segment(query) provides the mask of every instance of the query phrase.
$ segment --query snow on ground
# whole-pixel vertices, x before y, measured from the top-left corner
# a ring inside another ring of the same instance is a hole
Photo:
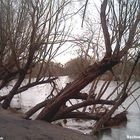
[[[39,85],[35,87],[31,88],[24,92],[20,94],[16,95],[15,96],[12,101],[11,104],[12,108],[13,107],[21,108],[21,111],[24,112],[25,112],[37,104],[44,100],[51,91],[52,87],[50,86],[52,85],[46,84],[43,85]],[[83,120],[85,121],[79,120],[69,119],[65,125],[63,122],[63,120],[60,120],[60,121],[64,127],[70,128],[73,129],[80,131],[84,133],[89,133],[93,130],[92,129],[91,127],[94,125],[94,121],[92,120]],[[66,83],[72,80],[67,77],[68,76],[62,76],[64,77],[60,77],[57,81],[57,84],[60,89],[66,85]],[[109,86],[106,93],[110,93],[115,88],[116,84],[116,82],[112,82]],[[131,112],[138,112],[139,110],[139,109],[136,103],[132,105],[129,110]],[[4,94],[8,93],[9,89],[13,88],[12,87],[12,86],[9,87],[4,89],[0,91],[1,96],[3,94]],[[96,91],[97,94],[99,92],[102,85],[103,85],[104,81],[100,81]],[[82,92],[86,92],[89,91],[91,84],[90,84],[82,90]],[[129,101],[124,104],[127,105],[130,103],[130,102],[132,98],[131,96],[128,100]],[[134,95],[139,95],[140,89],[134,93],[136,94]],[[72,100],[73,103],[77,103],[77,101],[76,100]],[[35,118],[36,116],[39,112],[38,112],[32,117]],[[102,97],[104,98],[108,95],[106,94]],[[139,84],[138,82],[136,86],[139,86]],[[69,105],[69,103],[66,104]],[[140,103],[140,100],[138,100],[139,101]]]

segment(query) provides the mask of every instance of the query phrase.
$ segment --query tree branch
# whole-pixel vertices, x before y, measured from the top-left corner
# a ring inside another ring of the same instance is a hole
[[[40,81],[36,81],[32,83],[30,83],[22,87],[17,90],[16,94],[23,92],[26,90],[28,90],[28,89],[37,85],[46,84],[46,83],[50,83],[58,78],[56,77],[52,78],[50,80],[50,78],[46,80]]]
[[[70,118],[68,119],[72,118],[75,118],[86,119],[99,120],[101,118],[101,114],[93,114],[85,112],[72,112],[65,114],[56,116],[51,120],[54,121],[59,119],[63,119]]]
[[[73,111],[80,108],[91,105],[100,104],[113,105],[116,103],[114,101],[102,100],[86,100],[88,101],[84,101],[81,103],[76,104],[72,106],[68,107],[64,109],[60,112],[57,114],[65,114]]]
[[[107,57],[111,56],[112,50],[111,48],[110,37],[108,30],[106,17],[106,13],[105,13],[107,5],[107,0],[104,0],[101,6],[101,14],[100,12],[101,23],[103,31],[105,43],[106,51],[106,55]]]

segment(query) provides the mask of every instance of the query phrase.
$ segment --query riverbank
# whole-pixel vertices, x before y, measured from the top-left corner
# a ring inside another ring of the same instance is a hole
[[[0,110],[0,139],[7,140],[96,140],[96,138],[92,136],[85,135],[77,131],[72,130],[68,129],[55,125],[50,124],[42,121],[34,120],[26,120],[21,118],[20,115],[17,115],[5,110],[1,109]]]

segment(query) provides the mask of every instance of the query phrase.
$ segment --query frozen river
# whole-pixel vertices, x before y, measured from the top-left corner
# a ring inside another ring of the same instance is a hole
[[[99,139],[102,140],[124,140],[128,139],[132,136],[140,136],[140,132],[139,134],[140,128],[140,111],[138,106],[139,105],[135,103],[128,109],[128,113],[127,116],[128,120],[127,124],[117,127],[114,127],[110,129],[106,129],[100,132]],[[44,100],[50,92],[52,88],[50,85],[46,84],[47,85],[40,85],[30,89],[26,91],[21,94],[15,96],[11,103],[11,106],[21,108],[21,112],[25,112],[34,106],[38,103]],[[84,133],[89,133],[92,131],[91,127],[93,126],[94,122],[95,121],[87,121],[89,120],[81,121],[76,121],[71,119],[63,126],[73,129],[75,129]],[[65,84],[69,82],[70,80],[69,78],[65,76],[66,77],[61,77],[57,82],[58,87],[61,88],[65,86]],[[108,91],[112,91],[116,85],[116,82],[112,82],[109,86]],[[133,98],[131,97],[124,103],[124,108],[125,106],[126,108]],[[6,88],[2,90],[1,89],[0,94],[8,92],[8,90],[10,89]],[[139,95],[140,95],[140,89],[134,93],[135,98],[136,97]],[[101,84],[102,86],[103,81],[100,81],[99,87],[97,88],[97,92],[99,88],[100,89]],[[83,91],[85,90],[86,91],[88,90],[90,85],[88,85]],[[136,83],[136,87],[140,86],[140,83]],[[139,100],[138,98],[137,103],[140,103],[140,99]],[[32,117],[34,118],[36,115],[36,114]],[[121,110],[121,109],[122,108],[118,109]]]

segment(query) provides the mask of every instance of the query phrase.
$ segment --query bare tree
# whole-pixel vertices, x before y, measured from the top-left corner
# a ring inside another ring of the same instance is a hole
[[[0,2],[1,11],[0,12],[0,23],[1,21],[0,29],[1,33],[0,38],[0,45],[1,43],[0,51],[1,55],[0,56],[0,81],[1,79],[0,88],[1,89],[4,87],[12,80],[16,78],[15,83],[12,89],[7,96],[6,95],[4,101],[2,104],[3,108],[8,108],[12,99],[14,95],[26,90],[38,84],[50,83],[57,78],[50,77],[46,79],[45,74],[48,68],[49,63],[53,59],[60,48],[65,42],[64,42],[66,34],[68,34],[69,29],[65,27],[65,22],[66,13],[64,16],[64,8],[68,6],[69,1],[48,1],[44,0],[40,1],[29,0],[22,0],[18,1],[10,0],[6,1],[2,0]],[[33,69],[37,65],[41,65],[37,71],[36,76],[36,80],[34,81],[31,80],[33,73]],[[28,81],[26,85],[22,84],[24,79],[28,77]]]
[[[118,1],[119,8],[123,8],[121,10],[115,11],[115,7],[116,5],[111,1],[104,0],[101,6],[101,14],[100,12],[102,30],[104,37],[104,44],[106,52],[105,55],[103,59],[97,63],[95,63],[86,69],[84,73],[81,75],[75,80],[61,91],[54,101],[53,100],[47,105],[46,106],[38,116],[37,119],[45,120],[49,122],[53,121],[58,115],[60,118],[66,115],[67,117],[71,117],[76,116],[76,113],[80,118],[80,113],[82,118],[83,114],[84,113],[76,112],[71,112],[76,109],[84,106],[84,104],[89,105],[96,103],[94,102],[101,103],[103,102],[99,100],[92,99],[92,97],[90,101],[86,101],[80,104],[81,105],[77,104],[71,107],[66,107],[65,110],[69,110],[69,113],[64,111],[64,113],[62,107],[68,100],[72,98],[76,98],[79,94],[81,95],[80,91],[87,85],[98,77],[106,72],[111,70],[114,66],[118,64],[127,52],[135,46],[135,40],[137,36],[137,32],[139,29],[140,15],[139,8],[139,4],[137,0],[135,1],[130,1],[132,2],[127,1],[127,5],[125,7],[123,2]],[[105,100],[104,104],[114,104],[115,102],[116,101],[111,101]],[[93,118],[95,117],[94,114],[90,114]],[[87,112],[84,116],[84,117],[88,116]],[[122,100],[122,96],[118,96],[121,98]]]
[[[140,56],[139,52],[133,67],[127,79],[124,83],[120,83],[108,97],[104,99],[102,98],[106,91],[114,75],[112,68],[121,62],[128,52],[131,54],[135,49],[139,49],[140,11],[139,4],[139,0],[130,1],[128,0],[125,1],[103,0],[100,11],[100,24],[101,26],[100,31],[103,37],[101,45],[105,51],[104,57],[100,60],[100,59],[92,64],[87,68],[72,82],[66,85],[65,88],[59,91],[57,90],[57,95],[50,98],[38,104],[33,108],[27,112],[25,118],[29,118],[33,114],[40,109],[42,110],[36,119],[43,120],[50,122],[60,119],[71,118],[93,119],[97,121],[93,131],[95,131],[101,128],[107,121],[112,119],[112,115],[121,104],[126,100],[128,96],[127,94],[129,82],[131,78]],[[59,27],[61,27],[61,22],[57,22],[63,18],[63,8],[68,3],[65,1],[58,2],[58,8],[53,1],[48,2],[44,8],[42,8],[43,2],[37,1],[24,1],[23,4],[27,9],[23,13],[25,12],[27,16],[25,21],[27,22],[24,27],[24,31],[21,35],[24,42],[17,46],[21,49],[25,48],[24,49],[18,58],[16,55],[18,55],[17,50],[15,54],[16,47],[12,50],[8,52],[5,50],[8,54],[8,57],[2,59],[5,59],[7,58],[9,63],[10,54],[15,57],[14,64],[15,69],[12,76],[5,82],[9,82],[13,77],[17,76],[17,81],[12,89],[8,95],[4,97],[3,107],[6,108],[9,106],[11,100],[15,94],[19,93],[19,90],[24,90],[21,85],[26,75],[31,74],[32,68],[36,63],[41,62],[41,66],[36,78],[37,84],[42,83],[41,79],[42,77],[41,73],[43,72],[44,68],[44,63],[46,63],[46,58],[52,59],[52,57],[55,51],[53,49],[54,44],[60,42],[59,46],[56,50],[61,46],[64,35],[64,27],[61,33],[59,31]],[[111,73],[112,75],[108,81],[105,81],[97,94],[95,92],[101,76],[107,72]],[[80,103],[72,104],[72,106],[68,106],[65,104],[72,99],[79,99],[82,101]],[[85,87],[92,82],[92,85],[90,91],[86,93],[82,93],[81,90]],[[84,107],[90,106],[91,104],[92,106],[91,112],[80,111],[77,110]],[[88,44],[86,47],[91,45],[94,41],[94,36],[91,36],[91,38],[88,38],[84,44]],[[54,86],[52,93],[57,89],[56,85],[53,81],[55,79],[51,79]],[[87,56],[89,48],[85,49],[81,49]],[[76,40],[76,44],[83,46],[82,39],[80,39],[81,43]],[[109,98],[116,92],[117,90],[117,96],[114,98]],[[10,32],[14,30],[8,29],[8,34],[15,34]],[[31,87],[36,83],[31,83],[27,86]],[[121,92],[118,92],[118,87],[122,87]],[[85,9],[88,3],[88,0],[87,0],[85,4]],[[43,76],[43,81],[48,82],[49,79],[45,80]],[[86,12],[84,12],[83,20],[85,18]],[[9,44],[6,44],[6,48],[9,47]],[[5,39],[9,41],[9,37]],[[3,68],[7,68],[4,64]],[[7,26],[6,29],[10,27],[12,26]],[[12,45],[10,41],[10,46]],[[6,78],[1,79],[5,80]],[[101,110],[104,108],[104,111]],[[23,47],[19,47],[23,45]],[[21,55],[23,59],[21,59]],[[17,36],[16,39],[17,42]]]

